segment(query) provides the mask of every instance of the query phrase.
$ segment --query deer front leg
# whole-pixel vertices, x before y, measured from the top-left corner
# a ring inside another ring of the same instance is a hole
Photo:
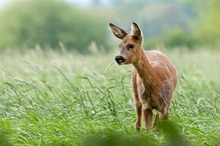
[[[162,120],[168,120],[169,118],[169,108],[167,108],[166,110],[165,108],[162,118]]]
[[[140,101],[137,87],[137,73],[135,70],[133,73],[132,80],[132,84],[134,96],[134,101],[136,109],[136,114],[137,118],[136,123],[136,130],[139,131],[140,131],[142,120],[142,105]]]
[[[160,116],[159,120],[168,120],[169,118],[169,108],[165,107],[167,108],[165,108],[161,111],[160,112]]]
[[[136,122],[136,130],[139,131],[140,131],[141,126],[142,112],[142,104],[139,102],[135,104],[136,108],[137,119]]]
[[[147,133],[151,128],[152,126],[152,121],[153,113],[151,109],[143,109],[143,116],[146,128]]]
[[[158,110],[155,118],[154,125],[155,131],[157,131],[157,126],[158,124],[161,120],[161,114]]]
[[[158,111],[157,112],[154,124],[155,129],[157,125],[161,120],[168,120],[169,116],[169,109],[166,109],[162,111],[162,113]]]

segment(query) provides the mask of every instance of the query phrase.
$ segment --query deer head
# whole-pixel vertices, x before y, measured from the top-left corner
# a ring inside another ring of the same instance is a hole
[[[135,64],[143,53],[142,46],[141,48],[142,42],[142,34],[140,29],[137,24],[133,22],[131,26],[131,32],[129,32],[129,33],[122,29],[118,27],[111,23],[109,25],[114,35],[121,40],[120,44],[119,45],[119,49],[120,49],[119,53],[115,58],[116,62],[120,65],[125,64]]]

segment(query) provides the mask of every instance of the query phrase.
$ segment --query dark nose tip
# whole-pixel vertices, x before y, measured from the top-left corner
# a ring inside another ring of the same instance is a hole
[[[117,56],[116,55],[115,60],[118,64],[124,63],[122,62],[125,62],[125,58],[122,56]]]

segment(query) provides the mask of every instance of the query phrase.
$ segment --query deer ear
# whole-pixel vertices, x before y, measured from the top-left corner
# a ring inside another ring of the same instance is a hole
[[[120,28],[111,23],[109,23],[109,27],[110,27],[113,33],[117,38],[122,39],[127,35],[127,32]]]
[[[141,31],[138,25],[134,22],[133,22],[131,26],[131,31],[134,37],[140,39],[142,36]]]

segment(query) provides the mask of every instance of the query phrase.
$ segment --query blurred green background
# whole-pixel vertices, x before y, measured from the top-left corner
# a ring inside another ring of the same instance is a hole
[[[142,29],[145,39],[145,48],[153,48],[159,45],[163,45],[168,48],[185,47],[192,49],[208,46],[209,49],[217,49],[220,45],[220,0],[214,0],[141,0],[68,0],[6,0],[1,2],[0,13],[0,51],[9,48],[17,49],[34,48],[38,46],[44,49],[50,48],[57,49],[64,48],[68,50],[76,50],[80,52],[87,53],[93,51],[100,51],[105,52],[110,50],[113,45],[112,41],[113,37],[108,28],[108,23],[111,22],[129,31],[131,22],[136,21]],[[3,5],[4,2],[8,4]]]
[[[0,145],[43,145],[50,146],[71,145],[76,146],[80,145],[87,146],[112,145],[116,146],[143,145],[170,146],[193,145],[220,145],[220,32],[220,0],[0,0],[0,125]],[[170,111],[171,115],[170,121],[161,124],[158,132],[152,132],[146,133],[143,126],[141,133],[136,133],[134,126],[136,116],[132,97],[131,76],[131,66],[122,67],[112,63],[118,42],[108,27],[108,23],[111,22],[130,32],[130,26],[133,21],[137,22],[144,34],[144,49],[159,49],[170,58],[176,67],[179,77],[178,85],[174,95]]]

